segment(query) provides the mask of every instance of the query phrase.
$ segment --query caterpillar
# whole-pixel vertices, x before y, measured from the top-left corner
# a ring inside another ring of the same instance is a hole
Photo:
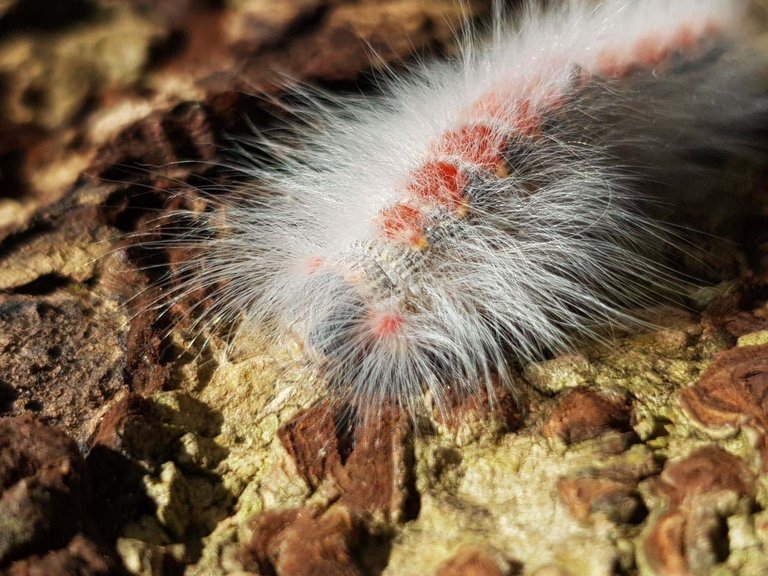
[[[632,310],[655,300],[663,286],[675,283],[675,274],[658,260],[654,247],[664,243],[669,228],[654,217],[648,203],[657,194],[670,198],[695,194],[698,183],[718,172],[695,161],[705,151],[733,157],[749,156],[753,147],[749,131],[765,114],[760,62],[744,29],[748,5],[740,0],[580,0],[543,5],[529,0],[511,16],[497,2],[486,40],[472,28],[464,35],[457,58],[416,64],[407,74],[392,73],[380,81],[381,93],[348,99],[310,88],[293,93],[298,127],[289,138],[255,133],[227,164],[239,172],[246,184],[231,196],[212,195],[214,210],[180,215],[183,227],[171,226],[161,244],[194,249],[174,298],[204,291],[209,304],[198,320],[235,324],[234,342],[254,330],[297,341],[336,397],[366,414],[391,401],[411,409],[426,391],[440,406],[449,392],[491,391],[498,380],[509,383],[514,366],[601,336],[603,326],[633,325]]]

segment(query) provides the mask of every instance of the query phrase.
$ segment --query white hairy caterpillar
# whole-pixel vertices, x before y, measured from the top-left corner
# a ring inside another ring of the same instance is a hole
[[[200,291],[208,292],[210,306],[200,318],[238,324],[235,335],[264,329],[278,338],[297,338],[337,396],[367,413],[390,400],[409,407],[426,390],[439,404],[449,387],[464,393],[491,387],[496,377],[507,380],[512,363],[540,358],[544,352],[568,350],[578,339],[595,337],[600,327],[632,322],[631,309],[653,300],[652,287],[672,278],[646,249],[659,240],[664,228],[640,208],[648,183],[676,193],[693,187],[703,168],[689,160],[700,150],[735,155],[747,154],[749,142],[740,135],[764,109],[757,62],[745,58],[745,3],[738,0],[583,0],[543,8],[530,1],[516,18],[505,18],[497,8],[491,38],[481,44],[469,33],[456,60],[425,64],[408,76],[386,80],[381,95],[346,102],[308,90],[300,112],[303,132],[296,142],[255,137],[232,164],[252,183],[230,200],[216,199],[219,208],[183,219],[187,229],[172,229],[160,245],[194,248],[174,298]],[[250,155],[253,148],[280,162],[263,162]]]

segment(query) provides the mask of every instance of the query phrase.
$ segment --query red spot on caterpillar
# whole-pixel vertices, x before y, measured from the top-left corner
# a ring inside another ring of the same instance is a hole
[[[518,103],[517,110],[517,118],[515,128],[521,133],[528,136],[536,136],[540,135],[541,127],[541,118],[534,106],[530,101],[526,100]]]
[[[397,203],[380,211],[379,218],[379,223],[381,232],[384,238],[410,244],[415,247],[420,248],[425,244],[426,240],[424,233],[424,218],[422,213],[417,207],[402,203]]]
[[[408,190],[419,199],[429,202],[433,202],[444,206],[453,211],[460,211],[466,202],[464,189],[468,181],[467,176],[460,171],[458,167],[451,163],[440,161],[431,161],[426,163],[412,173],[412,179],[408,186]]]
[[[656,35],[645,36],[638,40],[630,56],[619,53],[613,48],[606,48],[597,58],[597,72],[605,76],[620,78],[626,76],[638,68],[651,68],[660,66],[669,60],[674,52],[693,52],[704,38],[718,35],[722,33],[722,26],[717,20],[709,20],[701,26],[696,28],[688,24],[681,25],[677,31],[667,40]]]
[[[386,338],[396,335],[402,328],[405,323],[405,320],[402,315],[396,312],[373,312],[370,317],[370,325],[376,338]]]
[[[493,170],[503,159],[502,153],[505,140],[504,136],[490,126],[482,124],[464,126],[456,130],[446,132],[438,143],[433,147],[435,153],[439,155],[456,156],[468,163],[476,165],[486,170]]]
[[[708,19],[703,28],[702,36],[714,36],[719,35],[723,33],[723,27],[722,23],[715,19]]]
[[[507,125],[513,130],[528,136],[536,136],[540,134],[541,124],[541,118],[535,106],[527,99],[519,99],[511,101],[505,101],[496,93],[488,93],[473,104],[470,110],[470,115],[479,118],[494,120]]]
[[[693,50],[697,44],[697,36],[694,30],[689,26],[682,26],[675,35],[673,39],[673,44],[681,50],[688,51]]]
[[[308,259],[305,263],[305,267],[308,274],[312,274],[319,270],[325,263],[325,259],[320,256],[315,256]]]
[[[615,78],[621,78],[628,75],[632,68],[632,63],[616,53],[615,48],[609,48],[600,53],[597,57],[596,64],[597,72],[603,76]]]
[[[637,65],[651,68],[659,66],[668,60],[672,49],[670,45],[666,44],[656,36],[650,35],[638,41],[635,50],[635,57]]]

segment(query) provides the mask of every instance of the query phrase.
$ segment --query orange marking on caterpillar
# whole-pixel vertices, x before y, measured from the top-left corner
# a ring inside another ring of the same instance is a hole
[[[315,256],[308,259],[305,263],[305,268],[308,274],[312,274],[316,272],[325,265],[325,259],[320,256]]]
[[[379,223],[381,234],[385,239],[409,244],[416,249],[426,248],[427,242],[424,230],[424,216],[418,208],[404,203],[397,203],[380,211],[379,216]]]
[[[466,203],[464,190],[468,182],[467,176],[456,166],[448,162],[438,161],[429,161],[410,174],[412,178],[408,186],[408,191],[421,200],[428,202],[433,202],[446,207],[452,211],[460,211]]]
[[[542,121],[541,117],[531,102],[526,100],[519,103],[517,122],[514,127],[521,133],[527,136],[535,137],[541,135],[541,127]]]
[[[722,23],[716,19],[712,18],[712,19],[707,20],[703,28],[703,36],[716,36],[722,34],[724,28]]]
[[[437,144],[433,148],[434,153],[439,155],[456,156],[468,163],[476,165],[485,170],[492,171],[503,159],[502,153],[505,141],[504,136],[490,126],[483,124],[476,124],[449,131],[445,133]]]
[[[638,41],[634,51],[636,64],[643,67],[654,68],[668,61],[673,47],[663,42],[657,36],[649,35]]]
[[[497,178],[502,179],[509,177],[511,175],[511,171],[509,165],[505,159],[503,159],[494,167],[493,172]]]
[[[617,55],[614,49],[609,48],[604,50],[597,58],[597,72],[605,76],[621,78],[640,68],[652,68],[663,64],[668,61],[674,52],[693,52],[704,38],[719,35],[722,31],[722,25],[716,20],[708,20],[700,29],[696,29],[690,25],[682,25],[672,37],[666,41],[654,35],[649,35],[642,38],[637,42],[631,56]]]
[[[597,57],[596,62],[597,73],[605,77],[618,78],[622,78],[628,75],[632,69],[633,63],[629,61],[625,58],[616,54],[615,49],[609,48],[600,53]]]
[[[398,334],[402,329],[405,323],[404,317],[400,314],[396,312],[372,312],[369,318],[370,326],[375,337],[379,339],[389,338]]]
[[[475,102],[470,109],[470,114],[475,117],[498,121],[509,126],[513,130],[527,136],[539,136],[541,129],[541,117],[535,106],[527,99],[519,99],[512,101],[504,101],[497,93],[489,93]]]
[[[673,39],[673,44],[679,49],[685,51],[691,51],[696,48],[698,41],[697,33],[689,26],[683,26],[678,30]]]

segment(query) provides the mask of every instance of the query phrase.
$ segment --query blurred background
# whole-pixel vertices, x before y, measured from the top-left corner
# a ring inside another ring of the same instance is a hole
[[[209,158],[219,133],[241,122],[244,111],[255,104],[242,104],[242,94],[275,93],[278,82],[307,81],[328,85],[349,86],[364,72],[385,63],[395,64],[419,54],[451,51],[454,32],[459,29],[463,10],[472,16],[487,10],[489,1],[474,0],[460,4],[454,0],[130,0],[0,0],[0,238],[21,225],[36,208],[60,198],[82,174],[103,175],[112,165],[138,163],[156,166],[183,159]],[[183,103],[194,104],[195,110],[178,108]]]

